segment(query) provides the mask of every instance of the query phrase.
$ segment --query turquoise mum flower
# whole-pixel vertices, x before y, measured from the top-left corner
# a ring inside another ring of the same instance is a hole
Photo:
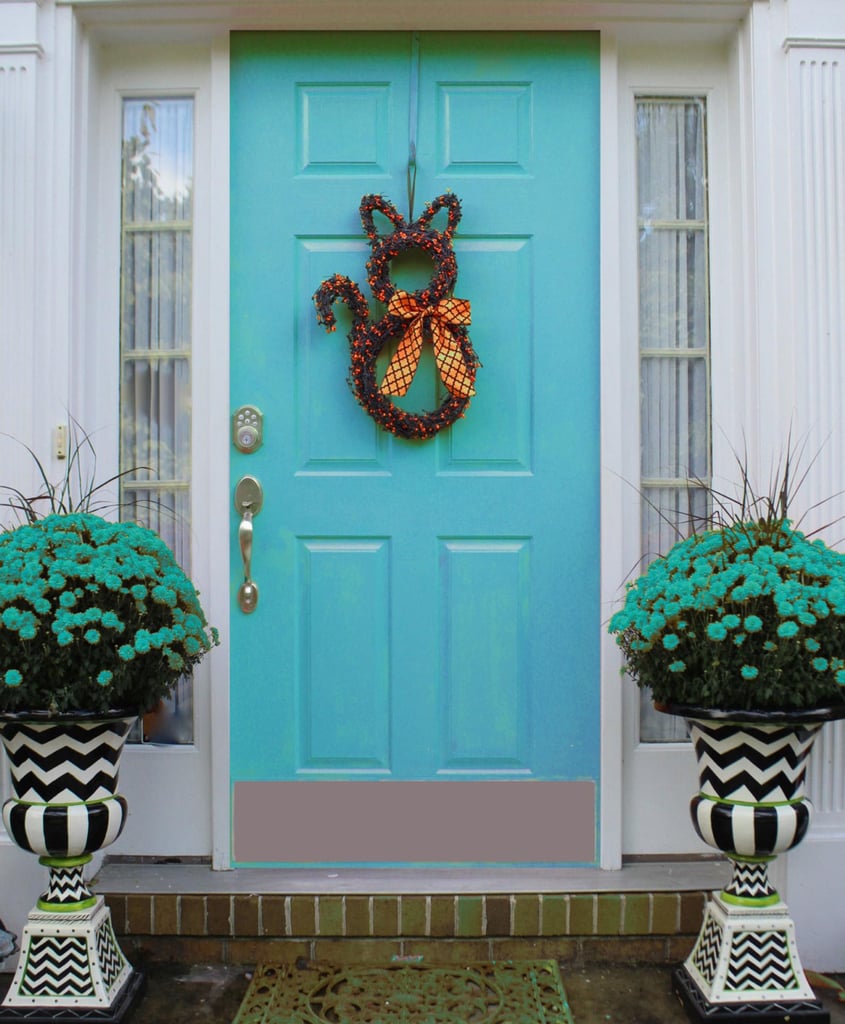
[[[791,620],[787,620],[779,624],[776,631],[779,637],[786,639],[794,637],[799,631],[799,627],[797,623]]]
[[[4,678],[6,686],[17,687],[22,683],[23,679],[22,674],[17,669],[8,669],[5,673]]]
[[[759,674],[759,669],[753,666],[745,665],[741,667],[741,674],[744,680],[753,680],[757,678]]]
[[[727,629],[723,621],[721,621],[708,623],[706,631],[709,638],[718,642],[724,640],[727,635]]]
[[[680,641],[678,636],[675,633],[665,634],[662,640],[663,647],[668,650],[673,650],[678,647]]]
[[[745,617],[743,625],[746,631],[750,633],[756,633],[762,630],[763,626],[763,620],[758,616],[753,614]]]

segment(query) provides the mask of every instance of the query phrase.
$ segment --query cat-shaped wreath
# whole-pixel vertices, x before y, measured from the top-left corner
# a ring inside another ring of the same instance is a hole
[[[349,337],[351,356],[349,383],[358,402],[384,429],[399,437],[421,439],[429,438],[464,415],[473,394],[478,361],[466,331],[470,321],[470,302],[452,297],[457,275],[457,264],[451,240],[461,216],[460,200],[450,192],[432,200],[415,222],[408,225],[392,203],[380,195],[364,195],[360,205],[361,220],[372,251],[367,264],[368,283],[374,297],[388,307],[385,316],[371,323],[366,299],[354,282],[338,273],[322,283],[314,296],[318,322],[331,332],[337,328],[332,306],[336,300],[344,301],[353,315]],[[436,411],[413,414],[393,404],[389,396],[406,394],[416,369],[422,344],[430,340],[433,345],[437,367],[449,394]],[[428,254],[433,264],[433,276],[427,287],[411,292],[399,290],[390,279],[391,261],[401,252],[419,248]],[[376,380],[376,362],[386,343],[399,340],[381,384]],[[372,216],[377,209],[395,228],[390,234],[379,236]],[[447,209],[447,225],[443,231],[434,230],[430,223],[439,210]]]

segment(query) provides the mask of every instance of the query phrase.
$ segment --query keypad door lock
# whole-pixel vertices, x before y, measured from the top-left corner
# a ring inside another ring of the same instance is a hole
[[[259,409],[250,405],[244,405],[237,409],[232,415],[232,440],[235,447],[240,453],[249,454],[257,450],[263,442],[263,416]]]

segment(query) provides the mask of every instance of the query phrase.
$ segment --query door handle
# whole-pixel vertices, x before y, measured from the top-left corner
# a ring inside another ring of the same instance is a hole
[[[241,518],[238,530],[239,547],[243,566],[244,578],[239,588],[237,598],[239,607],[244,614],[251,614],[257,606],[259,594],[258,586],[252,578],[253,532],[253,519],[260,511],[263,505],[263,490],[259,481],[254,476],[246,475],[238,481],[235,491],[235,508]]]

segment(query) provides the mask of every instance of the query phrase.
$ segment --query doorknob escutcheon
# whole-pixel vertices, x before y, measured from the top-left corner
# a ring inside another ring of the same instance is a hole
[[[238,590],[237,598],[239,607],[244,614],[251,614],[257,606],[259,594],[258,587],[252,578],[253,528],[253,518],[260,512],[263,505],[263,490],[259,481],[251,475],[246,475],[239,480],[236,486],[234,502],[236,510],[241,518],[238,530],[238,538],[244,573],[243,581]]]

